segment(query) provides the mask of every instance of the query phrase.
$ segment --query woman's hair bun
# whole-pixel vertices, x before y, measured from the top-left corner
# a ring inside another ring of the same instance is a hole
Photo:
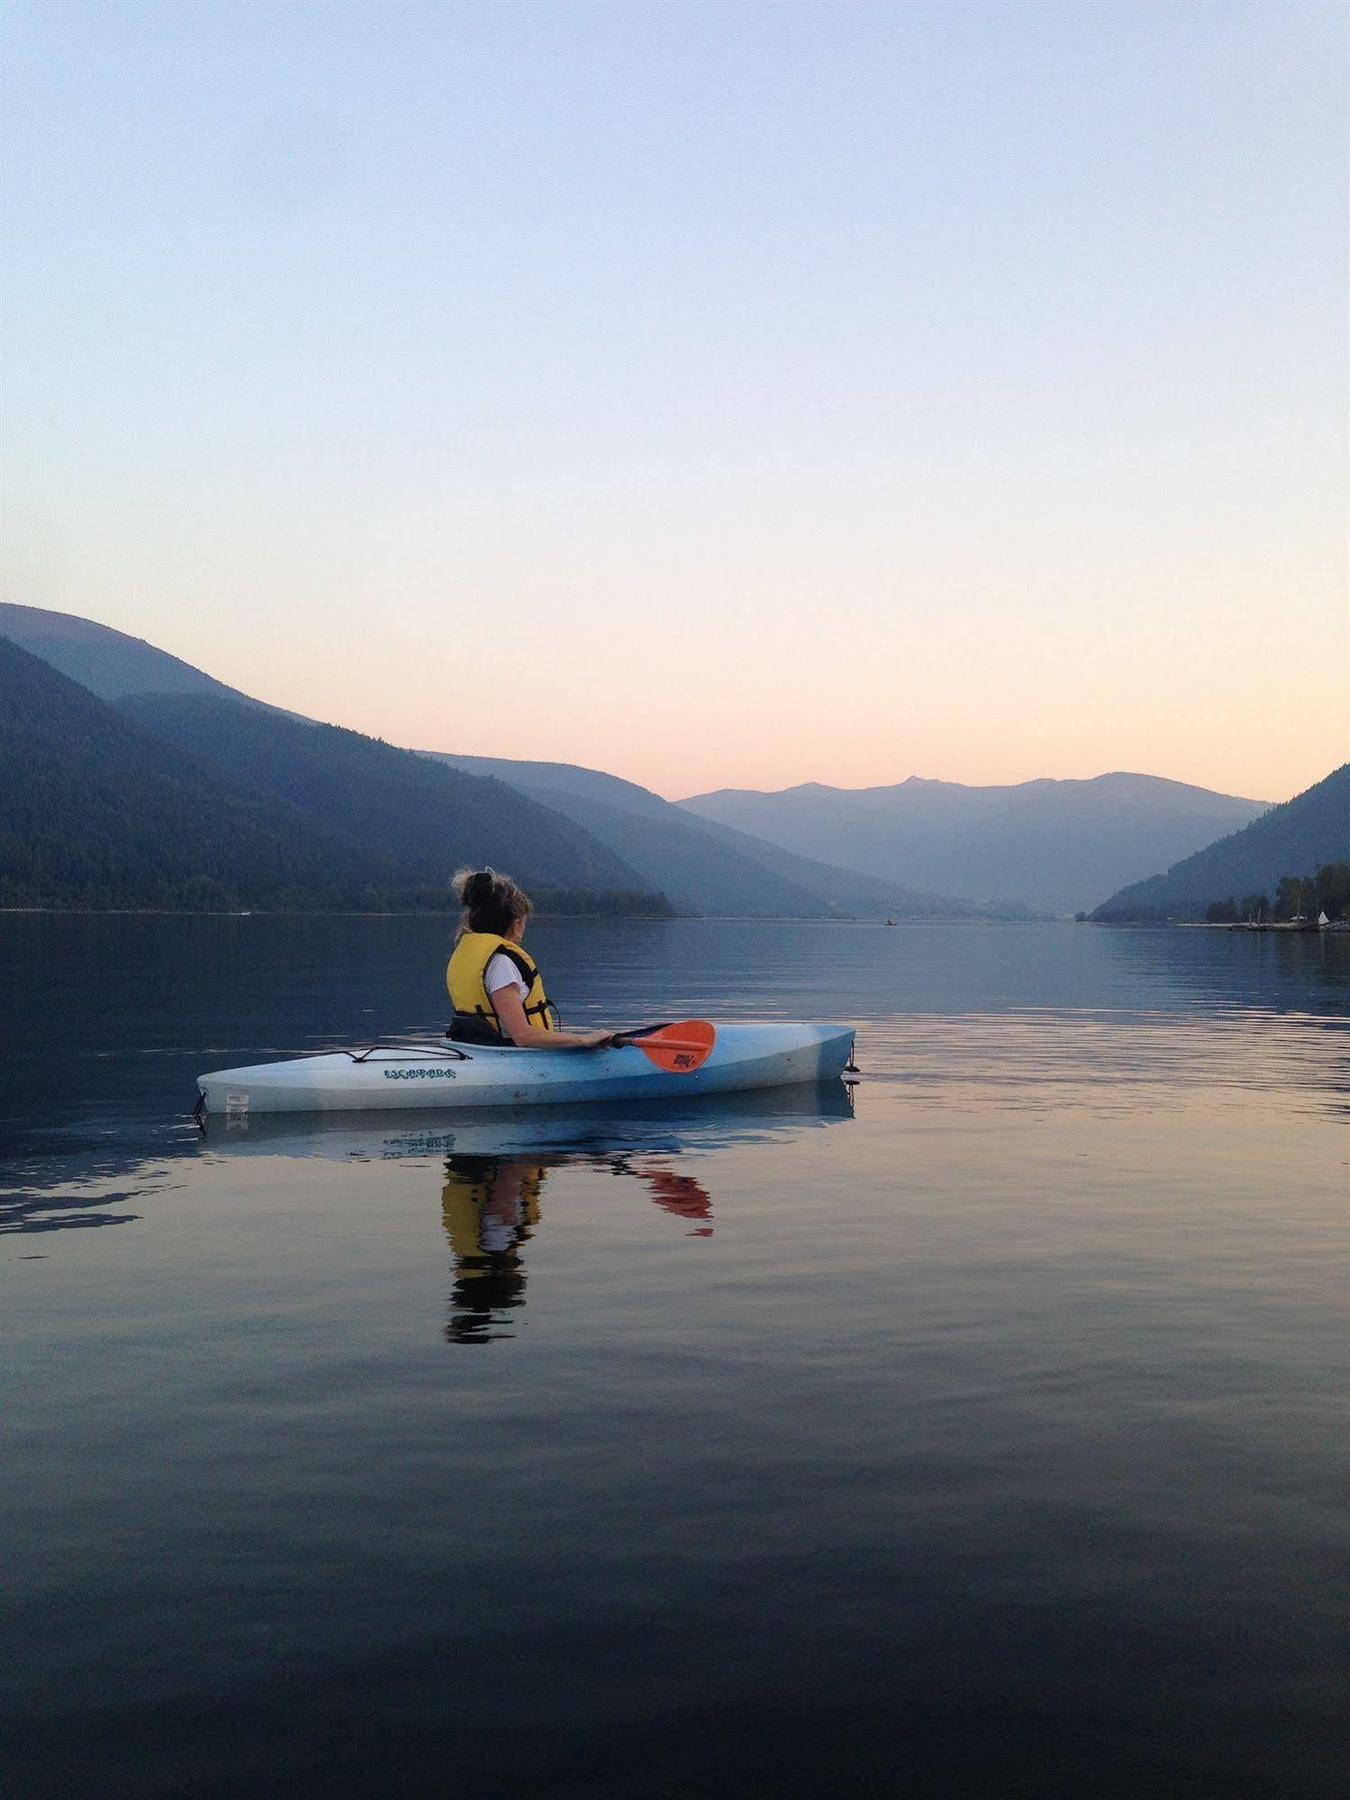
[[[491,897],[495,883],[493,871],[461,869],[453,877],[451,883],[452,890],[465,906],[480,904]]]
[[[499,874],[490,867],[480,870],[461,870],[452,878],[451,887],[468,913],[471,929],[505,932],[516,919],[527,916],[531,909],[529,899],[509,877]]]

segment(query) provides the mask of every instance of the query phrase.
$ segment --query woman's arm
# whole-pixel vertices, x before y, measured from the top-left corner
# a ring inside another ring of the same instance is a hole
[[[610,1042],[613,1033],[601,1031],[584,1033],[546,1030],[534,1025],[526,1019],[522,997],[517,986],[509,984],[490,993],[489,997],[505,1033],[516,1046],[546,1049],[577,1047],[596,1047]]]

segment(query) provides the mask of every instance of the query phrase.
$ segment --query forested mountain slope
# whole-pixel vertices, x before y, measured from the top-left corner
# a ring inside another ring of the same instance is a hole
[[[243,703],[207,695],[146,695],[122,699],[117,710],[144,730],[205,762],[221,779],[280,798],[310,818],[345,833],[400,868],[411,881],[444,885],[456,867],[494,862],[528,886],[614,890],[639,890],[646,884],[619,856],[581,829],[503,783],[466,774],[350,730],[303,721]]]
[[[1173,865],[1165,872],[1122,888],[1092,913],[1094,921],[1115,922],[1202,918],[1209,902],[1259,893],[1272,897],[1282,876],[1313,874],[1321,864],[1350,861],[1350,764],[1345,764],[1291,801],[1271,809],[1255,822]]]
[[[0,905],[13,906],[163,907],[177,909],[256,907],[359,907],[381,900],[389,871],[354,841],[314,823],[272,797],[240,794],[192,759],[153,739],[78,684],[0,636]]]

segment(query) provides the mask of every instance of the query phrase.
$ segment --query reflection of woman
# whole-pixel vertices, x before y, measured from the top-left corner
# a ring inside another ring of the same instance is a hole
[[[452,885],[465,910],[445,976],[454,1014],[448,1035],[459,1041],[551,1049],[599,1046],[611,1041],[612,1034],[600,1031],[585,1033],[563,1031],[545,991],[538,967],[521,943],[531,909],[529,898],[508,878],[486,869],[458,872]]]
[[[450,1319],[445,1336],[452,1342],[475,1344],[512,1334],[492,1329],[507,1311],[524,1305],[526,1278],[521,1253],[540,1217],[540,1193],[549,1168],[567,1165],[609,1169],[614,1175],[632,1176],[647,1186],[657,1206],[694,1224],[691,1236],[712,1236],[712,1201],[698,1180],[658,1164],[649,1168],[635,1167],[626,1159],[555,1158],[545,1162],[485,1155],[453,1154],[446,1159],[442,1214],[454,1261]]]
[[[523,1305],[526,1276],[519,1253],[539,1218],[539,1194],[546,1170],[537,1164],[509,1162],[485,1156],[452,1156],[447,1159],[443,1196],[443,1218],[456,1268],[447,1338],[462,1343],[488,1342],[500,1312]]]

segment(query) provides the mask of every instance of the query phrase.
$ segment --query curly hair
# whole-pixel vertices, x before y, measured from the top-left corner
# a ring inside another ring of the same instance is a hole
[[[464,908],[463,929],[505,935],[518,920],[528,917],[532,909],[528,896],[507,876],[500,874],[489,867],[481,870],[459,870],[450,884]]]

